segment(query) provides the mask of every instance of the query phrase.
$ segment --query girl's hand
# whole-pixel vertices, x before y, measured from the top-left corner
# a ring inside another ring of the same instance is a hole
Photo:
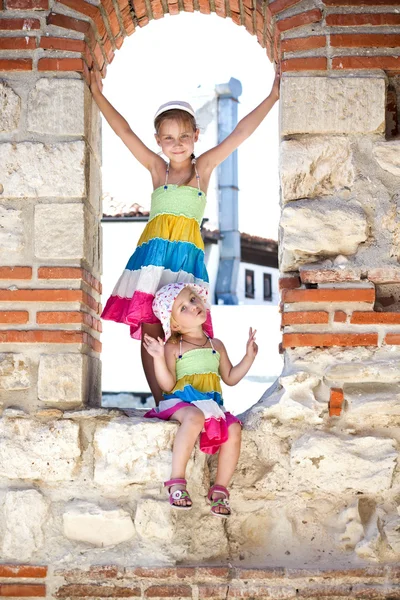
[[[280,65],[279,63],[276,63],[275,77],[274,80],[270,95],[277,99],[279,99],[280,91],[280,78],[281,74]]]
[[[164,355],[164,342],[159,336],[156,341],[156,339],[152,337],[145,333],[143,341],[143,345],[147,352],[154,358],[163,357]]]
[[[90,89],[92,93],[93,94],[94,94],[101,91],[100,90],[96,76],[94,69],[90,69]]]
[[[250,326],[249,333],[249,338],[246,345],[246,356],[254,360],[258,352],[258,346],[255,341],[256,330],[253,331],[251,327]]]

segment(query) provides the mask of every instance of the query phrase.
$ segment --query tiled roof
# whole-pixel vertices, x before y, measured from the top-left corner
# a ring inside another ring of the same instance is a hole
[[[103,217],[118,217],[123,218],[148,217],[150,213],[142,206],[135,202],[131,204],[125,203],[127,202],[119,201],[112,197],[108,194],[103,195]]]

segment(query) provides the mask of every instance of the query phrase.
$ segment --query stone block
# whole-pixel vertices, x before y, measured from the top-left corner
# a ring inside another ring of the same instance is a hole
[[[86,386],[88,363],[88,357],[79,353],[44,355],[40,357],[38,377],[38,396],[41,401],[53,403],[67,403],[70,405],[79,405],[85,402],[87,394]]]
[[[24,230],[22,212],[23,211],[10,208],[0,204],[0,260],[2,264],[9,264],[10,259],[15,260],[24,251]],[[2,169],[1,164],[0,165],[0,174]]]
[[[85,82],[79,79],[40,78],[28,96],[27,126],[29,131],[43,134],[64,135],[76,135],[85,136],[84,122],[85,110],[84,102]]]
[[[293,477],[308,488],[316,487],[321,490],[342,495],[347,489],[372,494],[380,494],[391,487],[392,477],[398,455],[395,449],[395,440],[372,436],[362,437],[353,437],[337,436],[321,432],[310,434],[305,434],[293,443],[290,458]]]
[[[169,478],[171,464],[173,439],[177,428],[177,424],[137,418],[121,418],[105,424],[98,424],[94,435],[95,461],[94,479],[97,484],[114,487],[124,485],[162,482]]]
[[[135,529],[130,514],[122,509],[103,509],[97,505],[86,502],[79,502],[77,501],[70,504],[63,516],[63,527],[64,535],[69,539],[91,544],[98,547],[114,546],[130,539],[135,535]]]
[[[373,155],[381,168],[395,176],[400,176],[400,142],[398,141],[388,141],[375,144],[373,148]]]
[[[6,495],[3,510],[5,529],[2,546],[2,557],[8,559],[20,561],[25,561],[30,560],[34,553],[38,551],[44,543],[43,526],[45,522],[48,510],[48,504],[44,497],[36,490],[30,489],[31,490],[13,491],[8,491]]]
[[[325,375],[325,380],[346,383],[391,383],[400,382],[400,364],[398,360],[387,360],[389,361],[363,362],[356,362],[333,365],[326,370]]]
[[[27,418],[2,418],[0,422],[0,476],[12,479],[20,479],[41,480],[50,482],[72,480],[81,453],[79,438],[79,425],[74,422],[66,420],[43,423]]]
[[[4,82],[0,81],[0,133],[12,131],[18,128],[20,119],[21,101],[20,97],[16,94],[12,88]]]
[[[25,142],[17,143],[0,143],[0,184],[4,187],[3,197],[27,198],[56,197],[66,198],[71,197],[82,197],[86,195],[85,176],[85,142],[79,141],[49,144]]]
[[[328,200],[304,200],[290,203],[283,210],[280,223],[282,230],[282,247],[281,267],[282,271],[293,271],[298,269],[301,265],[318,261],[329,256],[350,255],[356,253],[358,246],[368,238],[368,225],[365,213],[360,205],[336,199]]]
[[[31,384],[30,378],[29,361],[26,355],[14,353],[4,353],[0,355],[0,390],[15,390],[28,389]]]
[[[137,532],[143,539],[151,540],[155,540],[163,542],[168,542],[174,537],[176,522],[175,515],[171,510],[169,503],[149,498],[143,498],[138,502],[135,518],[135,524]]]
[[[299,372],[292,375],[281,377],[279,381],[285,391],[279,395],[272,395],[264,404],[266,416],[275,418],[282,422],[298,421],[305,420],[309,423],[319,423],[323,420],[319,415],[325,406],[316,401],[313,390],[321,383],[319,378],[306,372]]]
[[[352,186],[354,179],[354,171],[352,163],[352,154],[350,142],[345,137],[309,137],[298,140],[288,140],[281,143],[280,151],[281,155],[280,164],[282,197],[283,203],[300,198],[310,198],[323,195],[329,195],[341,189]]]
[[[67,259],[77,259],[85,257],[85,233],[84,206],[81,204],[40,204],[35,207],[35,219],[34,223],[35,241],[35,253],[36,257],[46,259],[58,258]]]
[[[347,77],[296,75],[296,76],[283,76],[281,86],[281,135],[302,134],[352,134],[385,133],[386,82],[384,76],[378,77],[367,77],[357,76]]]

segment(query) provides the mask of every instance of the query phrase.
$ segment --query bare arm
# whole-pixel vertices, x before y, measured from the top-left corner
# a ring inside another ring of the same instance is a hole
[[[258,106],[250,113],[239,122],[231,134],[215,147],[204,153],[199,159],[199,164],[203,170],[211,172],[214,168],[224,161],[241,144],[255,131],[270,111],[273,106],[279,97],[280,71],[278,67],[277,69],[273,85],[269,96]]]
[[[105,97],[100,90],[94,73],[91,71],[91,83],[90,88],[94,99],[103,115],[112,129],[120,138],[139,162],[152,173],[155,171],[157,163],[163,162],[161,158],[144,144],[132,130],[126,120],[122,116],[111,104]]]
[[[172,390],[176,383],[175,357],[173,353],[173,349],[164,345],[164,341],[159,337],[157,340],[145,333],[143,344],[148,353],[154,358],[154,367],[156,379],[158,384],[162,390],[168,392]]]
[[[255,341],[255,336],[256,330],[253,331],[250,327],[249,336],[246,347],[246,353],[242,360],[235,366],[232,365],[225,348],[222,342],[218,340],[214,340],[215,347],[220,352],[220,373],[223,382],[230,386],[234,386],[246,375],[253,363],[258,351],[258,347]]]

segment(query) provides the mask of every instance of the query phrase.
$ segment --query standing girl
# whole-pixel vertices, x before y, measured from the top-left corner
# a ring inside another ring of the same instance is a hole
[[[145,417],[155,417],[167,420],[172,418],[180,423],[173,446],[171,479],[164,483],[170,493],[170,503],[173,508],[187,510],[193,506],[186,488],[185,470],[197,438],[200,433],[200,450],[211,455],[219,451],[218,464],[215,484],[210,489],[208,494],[212,515],[227,518],[230,514],[228,485],[236,467],[240,453],[241,427],[239,419],[224,410],[220,380],[231,386],[236,385],[248,372],[258,352],[254,332],[250,329],[245,355],[238,365],[233,367],[222,342],[207,335],[204,327],[207,317],[207,290],[195,284],[177,283],[164,286],[156,293],[153,305],[154,312],[161,322],[166,342],[160,337],[156,340],[145,333],[143,346],[154,359],[155,375],[159,386],[166,392],[158,408],[146,413]]]
[[[132,338],[141,339],[145,333],[156,339],[162,335],[162,328],[152,309],[152,301],[157,290],[171,282],[197,283],[208,287],[208,276],[204,262],[204,247],[200,231],[200,227],[206,204],[206,194],[212,171],[255,131],[279,97],[279,69],[269,96],[255,109],[240,121],[232,133],[218,145],[202,154],[197,160],[194,156],[194,144],[198,140],[199,132],[192,107],[187,102],[175,101],[160,106],[155,116],[155,138],[168,162],[147,147],[134,133],[125,119],[117,112],[100,91],[95,75],[91,72],[91,90],[96,103],[109,124],[137,159],[149,172],[152,178],[153,189],[149,221],[139,240],[137,249],[131,257],[103,311],[102,318],[129,324]],[[146,377],[157,405],[163,396],[154,373],[153,359],[145,350],[142,343],[141,356]],[[212,337],[211,319],[208,313],[205,328],[206,332]]]

